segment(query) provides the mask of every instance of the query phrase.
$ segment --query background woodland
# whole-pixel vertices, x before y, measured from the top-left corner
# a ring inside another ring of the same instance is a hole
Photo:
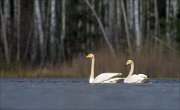
[[[153,77],[159,76],[160,77],[166,76],[171,77],[179,77],[180,71],[180,0],[0,0],[0,70],[1,77],[6,76],[75,76],[85,76],[89,75],[90,67],[90,63],[85,58],[86,53],[94,53],[97,60],[95,67],[96,74],[97,73],[108,71],[121,72],[127,73],[129,69],[123,67],[128,58],[135,60],[136,72],[145,73]]]

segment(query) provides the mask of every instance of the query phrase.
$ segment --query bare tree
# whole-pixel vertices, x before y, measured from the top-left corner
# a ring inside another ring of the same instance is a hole
[[[168,0],[166,0],[166,34],[167,42],[169,46],[171,45],[170,32],[170,1]]]
[[[51,0],[51,9],[50,13],[51,11],[50,25],[50,45],[51,49],[50,47],[51,51],[50,50],[51,53],[51,59],[54,63],[56,55],[56,40],[55,36],[56,22],[56,0]]]
[[[172,10],[172,16],[171,14],[172,18],[172,28],[173,26],[172,31],[172,36],[174,36],[174,38],[177,32],[177,18],[178,8],[179,4],[178,6],[178,1],[176,0],[171,0]]]
[[[125,27],[126,34],[127,42],[130,54],[132,55],[132,51],[130,39],[129,29],[128,25],[126,12],[125,9],[124,2],[121,0],[121,4],[123,15]]]
[[[35,22],[37,26],[37,29],[39,38],[40,50],[41,58],[41,62],[44,62],[44,54],[45,56],[44,49],[44,34],[42,26],[42,20],[40,10],[39,0],[34,0],[35,15]]]
[[[136,46],[137,51],[140,51],[141,42],[143,41],[141,41],[142,39],[140,28],[139,17],[139,2],[140,1],[136,0],[134,2],[134,12],[135,24],[135,28],[136,40],[136,44],[137,48]]]
[[[145,29],[146,33],[146,38],[147,36],[146,41],[149,42],[151,38],[150,35],[151,37],[150,32],[150,14],[151,16],[150,5],[151,5],[150,1],[146,1],[145,3],[145,7],[146,11],[145,9],[146,13],[145,22],[146,22],[145,26],[147,27],[145,27],[146,31]]]
[[[157,0],[154,0],[154,5],[155,19],[155,37],[158,37],[159,35],[159,16],[158,11]]]
[[[17,55],[17,61],[20,61],[20,26],[21,28],[20,23],[21,19],[20,15],[21,15],[20,0],[16,0],[15,2],[14,0],[14,17],[15,21],[14,24],[15,22],[14,26],[15,32],[15,36],[17,39],[17,52],[15,53],[17,53],[16,57]]]
[[[133,33],[134,29],[134,16],[133,13],[134,15],[133,9],[134,11],[134,2],[133,4],[134,0],[127,0],[128,7],[127,8],[128,11],[127,12],[129,24],[129,28]]]
[[[10,8],[9,5],[10,7],[9,0],[6,0],[4,4],[4,14],[3,16],[2,7],[0,7],[0,11],[1,21],[1,35],[4,47],[5,55],[6,63],[9,64],[10,64],[10,63],[9,48],[7,38],[6,32],[6,28],[7,24],[6,26],[7,20],[6,22],[7,18],[8,16],[9,18],[9,9],[5,9],[8,8]],[[0,0],[0,4],[3,4],[1,2]]]
[[[120,40],[119,36],[121,36],[122,30],[121,26],[122,22],[121,23],[122,17],[121,18],[122,14],[121,5],[120,6],[121,2],[122,1],[117,0],[116,7],[116,20],[117,18],[116,23],[116,28],[115,33],[116,31],[115,36],[115,42],[117,50],[119,50],[120,47],[119,42],[119,38]]]
[[[50,31],[50,27],[51,23],[50,25],[51,21],[50,23],[51,17],[50,19],[51,15],[51,3],[52,1],[51,0],[47,0],[47,5],[43,4],[46,5],[42,7],[46,8],[42,10],[45,10],[41,12],[43,12],[43,16],[45,16],[44,23],[44,31],[45,29],[44,34],[45,40],[44,43],[44,47],[46,48],[51,46],[49,45],[50,43],[49,44],[50,40],[49,42]],[[45,50],[45,52],[47,56],[45,56],[50,58],[51,57],[51,53],[46,49]],[[47,53],[48,51],[49,53],[50,54]],[[44,2],[45,0],[42,1]]]
[[[114,13],[115,15],[114,11],[115,13],[114,7],[115,9],[115,3],[114,2],[116,1],[112,0],[110,0],[108,1],[109,7],[109,14],[108,18],[109,16],[108,21],[108,34],[109,40],[111,43],[112,44],[113,44],[114,30],[115,22],[114,24],[115,19],[114,21]]]
[[[105,8],[104,11],[104,26],[106,33],[108,30],[108,1],[110,0],[103,0],[103,4]]]
[[[173,37],[176,32],[176,25],[177,13],[177,9],[178,5],[177,0],[166,0],[166,34],[167,42],[170,47],[171,43]]]
[[[141,41],[139,42],[142,42],[143,34],[145,33],[143,33],[145,29],[144,28],[144,23],[145,25],[144,21],[145,23],[144,14],[144,10],[143,12],[144,8],[143,10],[144,6],[144,2],[146,1],[142,0],[139,0],[139,21],[140,29],[140,33],[141,39],[140,37]]]
[[[61,56],[63,60],[65,55],[64,52],[64,47],[65,49],[64,43],[66,28],[66,0],[62,0],[62,6],[61,4],[62,8],[61,15],[62,16],[61,23],[62,26],[61,27],[62,31],[61,29],[61,46],[60,44],[61,48]]]
[[[94,34],[95,32],[95,27],[93,23],[90,23],[90,32]],[[91,0],[91,5],[94,10],[95,8],[95,0]],[[94,46],[93,42],[92,44],[91,42],[91,46]]]

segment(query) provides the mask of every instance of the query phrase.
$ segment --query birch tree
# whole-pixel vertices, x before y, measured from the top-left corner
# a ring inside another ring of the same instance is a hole
[[[170,33],[170,1],[168,0],[166,0],[166,33],[167,43],[170,47],[171,44]]]
[[[177,0],[166,0],[166,36],[168,45],[171,46],[172,37],[173,37],[176,32],[176,26],[177,12],[178,8],[177,10],[178,5]]]
[[[16,56],[17,58],[16,57],[17,61],[20,61],[20,42],[21,44],[20,39],[20,29],[21,25],[20,27],[21,16],[20,18],[21,13],[20,10],[21,12],[20,4],[20,0],[15,0],[14,3],[14,22],[15,20],[14,25],[15,34],[14,34],[17,39],[17,53],[16,51],[17,54]]]
[[[64,52],[64,47],[65,49],[64,43],[66,28],[66,0],[62,0],[62,3],[61,8],[62,6],[61,17],[62,15],[61,23],[62,27],[61,25],[61,46],[60,44],[61,48],[61,56],[63,60],[65,55]]]
[[[144,4],[144,0],[139,0],[139,20],[140,30],[139,28],[141,38],[139,39],[141,39],[140,42],[142,42],[142,38],[144,37],[141,37],[145,35],[143,35],[144,33],[143,34],[144,31],[144,21],[145,23],[144,18],[144,10],[143,12]]]
[[[56,40],[55,36],[56,24],[56,0],[51,0],[51,11],[50,26],[50,48],[51,46],[50,50],[51,48],[50,54],[51,52],[51,59],[54,63],[56,55]]]
[[[109,16],[108,21],[108,33],[109,35],[108,36],[111,43],[112,44],[113,43],[114,31],[114,24],[115,26],[114,20],[115,22],[114,17],[114,9],[115,5],[114,4],[114,0],[110,0],[108,1],[109,7],[109,14],[108,18]]]
[[[128,15],[129,29],[133,32],[134,31],[134,15],[133,14],[135,13],[133,11],[134,10],[134,5],[133,5],[134,3],[133,3],[135,0],[127,0],[128,7],[127,8],[128,11],[127,11],[127,15]],[[136,0],[137,1],[137,0]]]
[[[45,56],[44,49],[44,35],[42,25],[42,20],[40,10],[39,0],[34,0],[34,5],[35,11],[34,9],[35,13],[35,25],[37,26],[37,30],[39,38],[40,49],[41,61],[42,63],[44,60],[44,56],[45,58],[44,54]]]
[[[116,30],[115,37],[116,35],[115,40],[115,42],[117,50],[119,50],[120,45],[119,44],[119,38],[120,40],[119,36],[120,38],[122,31],[121,25],[122,21],[121,23],[122,18],[121,20],[122,16],[121,18],[122,12],[121,7],[120,3],[121,5],[121,1],[117,0],[116,7],[116,11],[117,15],[116,18],[117,16],[116,20],[117,18],[116,25]]]
[[[108,0],[103,0],[103,4],[105,8],[104,9],[104,27],[106,32],[108,32]]]
[[[90,23],[90,32],[94,34],[95,32],[95,27],[93,23]],[[95,0],[91,0],[91,5],[94,10],[95,8]],[[93,43],[91,43],[92,45],[93,47]]]
[[[10,24],[11,26],[10,22],[11,24],[10,19],[11,19],[10,8],[11,8],[10,5],[11,5],[10,2],[11,4],[10,0],[5,0],[4,3],[4,18],[6,27],[5,31],[6,29],[6,33],[9,37],[10,35],[10,30],[11,32],[10,27],[11,27]]]
[[[126,35],[127,41],[128,46],[130,54],[132,55],[132,50],[131,46],[130,37],[128,25],[126,12],[125,9],[124,3],[125,2],[121,1],[121,4],[123,15],[125,26]]]
[[[147,36],[146,41],[149,42],[151,38],[150,35],[151,37],[150,32],[150,17],[151,13],[150,8],[151,2],[150,1],[146,1],[145,3],[145,7],[146,11],[145,9],[146,13],[146,21],[145,19],[146,25],[145,23],[146,28],[145,26],[146,30],[145,29],[146,32],[146,38]]]
[[[10,60],[9,49],[7,38],[6,32],[7,26],[7,21],[8,23],[7,19],[8,20],[10,16],[9,14],[10,14],[9,10],[10,6],[10,4],[9,0],[6,0],[4,3],[4,16],[3,13],[1,6],[0,9],[1,23],[1,35],[4,47],[5,55],[4,54],[6,61],[7,62],[5,63],[10,64]],[[0,4],[3,4],[1,2],[0,0]]]
[[[159,32],[159,16],[158,11],[157,0],[154,0],[154,5],[155,19],[155,36],[158,36]]]
[[[172,31],[172,35],[174,38],[177,33],[177,28],[176,30],[177,26],[177,16],[178,8],[178,4],[177,0],[171,0],[172,10],[172,28],[173,26]]]
[[[141,41],[142,39],[140,28],[139,17],[139,2],[140,1],[136,0],[134,2],[134,11],[135,25],[135,32],[136,40],[136,44],[137,48],[136,46],[137,51],[140,51],[141,42],[143,41]]]

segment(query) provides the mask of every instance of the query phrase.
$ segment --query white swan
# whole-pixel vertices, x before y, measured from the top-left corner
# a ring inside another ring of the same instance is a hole
[[[87,58],[91,58],[92,62],[91,63],[91,72],[89,80],[89,83],[116,83],[121,79],[123,78],[118,77],[122,75],[122,73],[103,73],[94,78],[94,70],[95,58],[93,54],[89,54],[85,57]]]
[[[134,68],[134,64],[132,60],[128,60],[126,63],[126,65],[127,65],[131,64],[131,68],[128,76],[124,79],[124,83],[144,83],[148,81],[148,79],[147,75],[143,74],[134,74],[133,76]]]

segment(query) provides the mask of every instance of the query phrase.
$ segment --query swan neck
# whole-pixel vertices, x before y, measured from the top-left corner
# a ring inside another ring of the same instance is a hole
[[[95,58],[93,56],[91,64],[91,72],[90,76],[89,81],[91,84],[94,80],[94,70]]]
[[[128,76],[127,77],[131,76],[132,74],[133,76],[134,70],[134,63],[132,61],[131,66],[131,68]]]

